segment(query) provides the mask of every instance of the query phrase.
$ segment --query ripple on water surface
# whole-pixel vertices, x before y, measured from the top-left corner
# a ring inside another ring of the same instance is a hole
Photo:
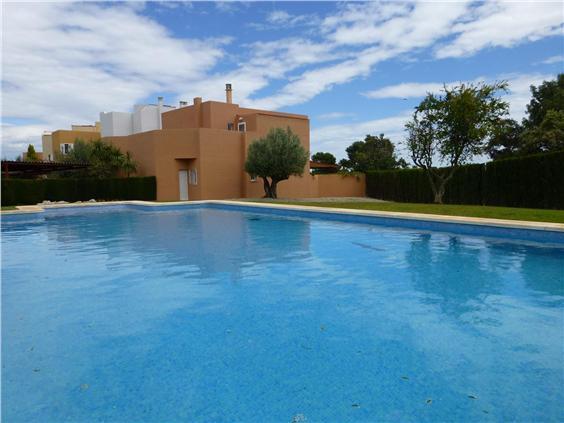
[[[563,421],[564,251],[562,247],[436,232],[211,209],[152,212],[126,210],[56,214],[40,220],[10,222],[2,225],[2,417],[7,421],[340,421],[485,421],[490,420]]]

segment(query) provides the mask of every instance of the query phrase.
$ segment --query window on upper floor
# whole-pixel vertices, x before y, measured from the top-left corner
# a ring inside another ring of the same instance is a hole
[[[230,121],[227,125],[227,129],[231,131],[234,129],[234,124],[231,122]]]
[[[70,153],[71,152],[73,148],[73,144],[69,143],[64,143],[60,145],[60,149],[61,153],[65,155]]]
[[[239,122],[238,125],[238,131],[242,132],[246,132],[246,122]]]

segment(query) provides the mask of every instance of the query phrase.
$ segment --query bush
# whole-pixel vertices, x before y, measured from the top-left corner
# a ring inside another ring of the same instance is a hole
[[[541,208],[564,209],[564,152],[556,152],[499,160],[483,164],[466,165],[458,168],[447,185],[443,201],[448,204],[471,204],[499,206]],[[403,170],[374,171],[366,174],[366,196],[387,200],[403,202],[424,203],[432,202],[433,198],[430,183],[423,169],[407,169]]]
[[[111,178],[103,179],[87,178],[73,179],[69,178],[53,179],[3,179],[1,185],[3,206],[36,204],[45,200],[74,202],[79,201],[86,201],[91,199],[102,200],[143,200],[152,201],[156,199],[156,177]]]

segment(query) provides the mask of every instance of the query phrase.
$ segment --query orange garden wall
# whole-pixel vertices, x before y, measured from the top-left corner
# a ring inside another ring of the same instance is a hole
[[[353,175],[327,174],[325,175],[315,175],[318,183],[318,197],[365,197],[366,187],[365,175]]]

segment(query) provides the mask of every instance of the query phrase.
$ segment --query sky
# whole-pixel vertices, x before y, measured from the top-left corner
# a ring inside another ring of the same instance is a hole
[[[564,72],[564,9],[561,2],[466,2],[462,1],[428,2],[163,2],[2,3],[2,157],[14,158],[32,144],[40,151],[42,132],[70,128],[70,124],[94,124],[101,111],[130,111],[135,103],[155,103],[157,96],[164,96],[168,105],[200,96],[205,100],[225,101],[225,83],[233,84],[233,100],[242,106],[306,114],[311,118],[311,152],[328,151],[343,159],[347,146],[369,134],[385,134],[393,141],[400,156],[409,158],[404,142],[404,125],[427,92],[439,92],[442,86],[468,82],[507,80],[510,90],[505,96],[513,118],[521,120],[530,97],[530,87]]]

